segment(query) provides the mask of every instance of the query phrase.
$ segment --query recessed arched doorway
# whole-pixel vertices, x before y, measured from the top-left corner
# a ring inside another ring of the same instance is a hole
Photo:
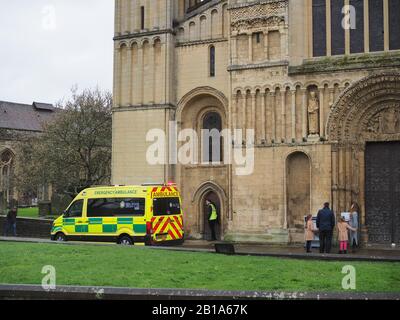
[[[203,239],[206,240],[211,240],[212,236],[211,235],[211,230],[209,224],[208,217],[209,219],[208,211],[208,207],[206,203],[207,200],[214,204],[219,214],[218,219],[218,223],[216,227],[216,235],[218,240],[222,239],[221,238],[220,230],[221,222],[221,205],[219,197],[214,191],[211,191],[207,193],[203,196],[201,208],[203,213],[203,222],[202,220],[203,226]]]
[[[327,124],[327,137],[332,143],[332,198],[334,213],[346,212],[354,201],[359,204],[361,213],[359,218],[361,243],[372,245],[390,245],[394,243],[400,244],[400,211],[399,207],[400,189],[400,172],[398,164],[400,160],[400,72],[381,72],[372,74],[367,77],[355,82],[344,90],[332,107]]]
[[[288,229],[295,229],[303,231],[304,229],[304,216],[305,216],[311,213],[310,203],[311,195],[311,173],[309,156],[302,152],[297,152],[290,154],[287,160],[287,171],[286,175],[287,185],[287,225]]]

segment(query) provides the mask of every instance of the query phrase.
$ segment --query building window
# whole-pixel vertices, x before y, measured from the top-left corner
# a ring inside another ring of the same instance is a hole
[[[344,0],[335,0],[331,2],[331,45],[332,55],[340,55],[345,54],[345,30],[342,25],[342,23],[344,16],[342,12],[344,5]]]
[[[383,5],[383,1],[369,0],[369,17],[370,51],[373,52],[380,51],[384,51],[384,22]]]
[[[145,7],[143,6],[141,6],[141,30],[144,30],[145,28]]]
[[[259,32],[255,34],[256,38],[256,42],[258,45],[261,41],[261,33]]]
[[[326,0],[313,0],[312,16],[313,24],[313,57],[326,56]]]
[[[350,30],[350,53],[361,53],[365,51],[364,42],[364,0],[350,0],[350,5],[354,7],[356,15],[356,28]]]
[[[390,37],[390,45],[389,43],[390,50],[396,50],[400,49],[400,0],[389,0],[389,23],[390,29],[389,27]]]
[[[210,77],[215,77],[215,48],[216,47],[212,46],[210,48]]]
[[[210,112],[205,115],[202,128],[203,130],[203,149],[203,162],[208,164],[213,163],[218,163],[222,162],[222,149],[223,141],[221,136],[222,126],[222,120],[220,115],[216,112]]]

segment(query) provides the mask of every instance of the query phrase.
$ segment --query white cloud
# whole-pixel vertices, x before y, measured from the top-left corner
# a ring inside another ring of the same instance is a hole
[[[0,100],[27,103],[34,101],[54,103],[69,96],[71,87],[77,84],[80,89],[98,86],[103,89],[112,90],[113,48],[113,27],[114,1],[110,0],[17,0],[2,3],[2,8],[0,12]]]

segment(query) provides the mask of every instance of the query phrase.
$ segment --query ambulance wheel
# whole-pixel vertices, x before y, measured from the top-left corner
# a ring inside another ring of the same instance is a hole
[[[57,233],[55,237],[55,240],[58,242],[65,242],[66,240],[66,236],[62,233]]]
[[[120,245],[123,245],[128,246],[133,245],[133,242],[131,237],[126,235],[121,236],[118,240],[118,244]]]

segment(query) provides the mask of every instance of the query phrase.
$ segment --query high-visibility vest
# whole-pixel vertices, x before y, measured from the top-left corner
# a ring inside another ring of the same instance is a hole
[[[218,216],[217,214],[217,210],[215,206],[212,204],[210,204],[210,205],[212,209],[212,211],[211,216],[209,220],[212,221],[213,221],[217,220]]]

